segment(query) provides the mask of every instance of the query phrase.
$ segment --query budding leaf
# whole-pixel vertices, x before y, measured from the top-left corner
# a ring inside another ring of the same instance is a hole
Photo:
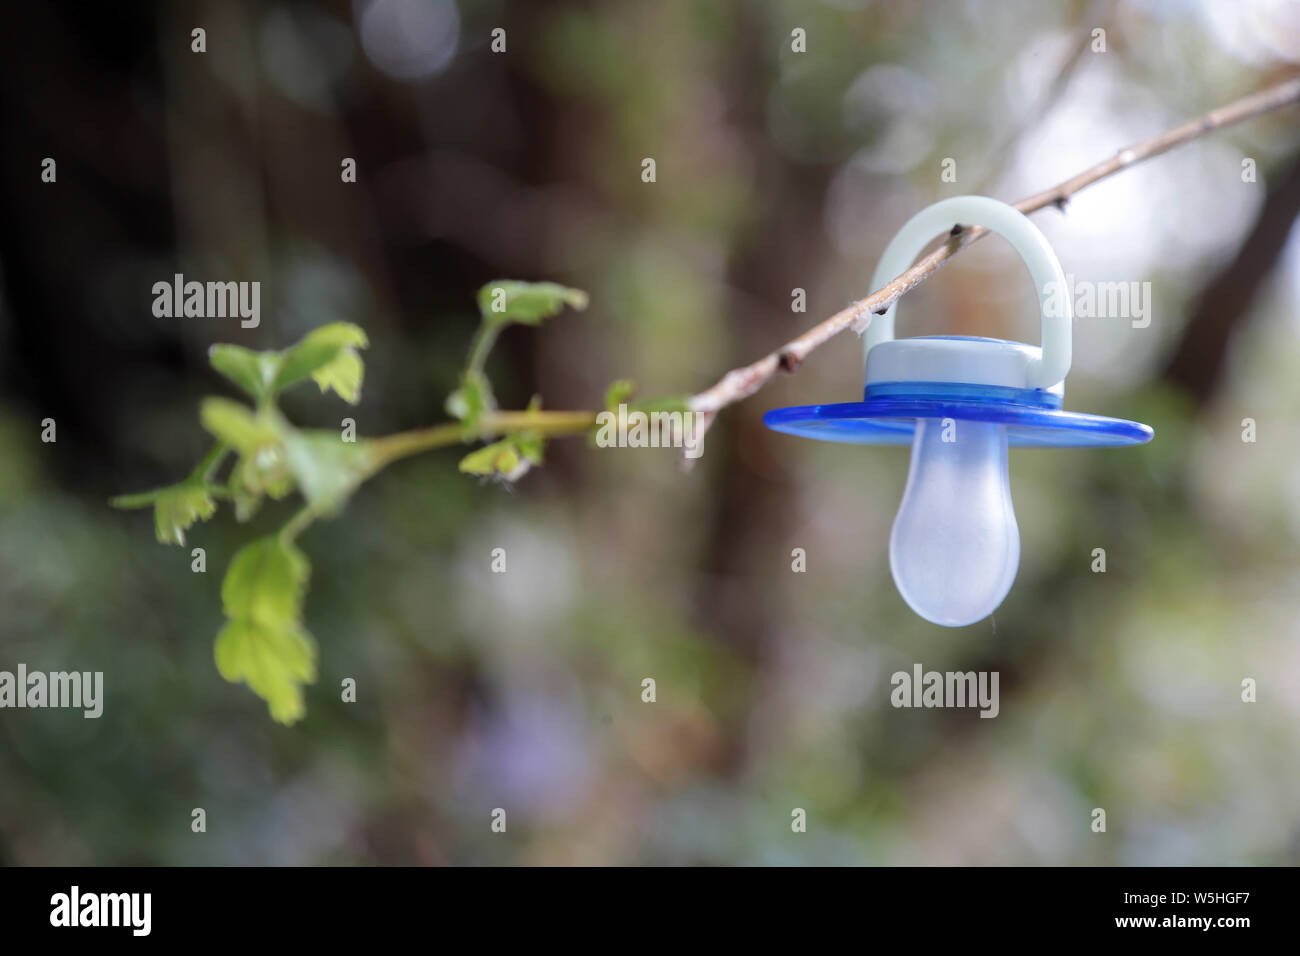
[[[522,458],[531,464],[542,464],[545,445],[545,439],[539,431],[525,431],[513,435],[508,439]]]
[[[251,619],[229,621],[219,633],[214,646],[214,657],[218,671],[224,679],[233,683],[243,682],[267,703],[272,718],[282,724],[293,724],[305,715],[304,684],[314,683],[316,676],[316,650],[312,638],[303,628],[296,626],[275,628]]]
[[[462,421],[471,432],[484,413],[495,408],[496,404],[489,381],[483,373],[471,369],[462,374],[460,386],[449,395],[445,403],[445,409],[449,415]]]
[[[242,389],[251,397],[259,401],[268,395],[274,379],[281,364],[281,354],[276,352],[261,352],[230,344],[215,344],[209,350],[209,361],[213,368],[228,378]]]
[[[218,344],[209,349],[209,360],[213,367],[231,380],[259,403],[294,385],[311,378],[315,380],[323,392],[332,389],[352,405],[359,400],[364,371],[364,365],[358,351],[369,345],[365,331],[352,323],[337,322],[318,327],[296,344],[282,351],[254,351],[236,345]]]
[[[256,499],[266,495],[277,501],[285,497],[294,489],[294,479],[285,459],[284,448],[274,445],[253,456],[241,458],[232,471],[230,493],[236,500],[237,518],[242,509],[246,519],[256,509],[256,503],[245,499]]]
[[[496,474],[511,475],[520,466],[520,455],[514,444],[507,440],[501,440],[474,451],[464,457],[459,464],[459,470],[465,473],[487,476]]]
[[[322,392],[332,389],[347,402],[355,405],[359,400],[364,371],[364,364],[357,350],[368,346],[368,338],[361,328],[351,323],[335,322],[316,328],[299,342],[282,353],[278,371],[274,378],[273,388],[278,391],[302,381],[309,377],[316,381]]]
[[[250,617],[272,624],[290,623],[298,619],[300,606],[310,569],[306,557],[294,546],[273,535],[254,541],[240,550],[232,561],[222,585],[223,609],[229,618]]]
[[[275,429],[264,416],[257,416],[247,406],[232,400],[221,398],[207,398],[200,405],[200,421],[203,427],[221,441],[244,456],[250,456],[275,443],[277,439]]]
[[[144,493],[120,496],[111,499],[110,503],[114,508],[131,509],[153,506],[154,512],[156,537],[160,543],[182,545],[186,542],[184,532],[197,521],[203,521],[212,517],[216,510],[216,504],[212,496],[212,487],[201,480],[190,479],[180,483]]]
[[[185,543],[185,531],[197,521],[210,519],[215,512],[217,506],[205,485],[185,483],[163,490],[155,504],[155,527],[157,539],[160,543],[181,545]]]
[[[289,494],[294,488],[294,477],[287,463],[284,440],[296,432],[274,408],[264,407],[255,413],[244,404],[221,398],[208,398],[200,406],[200,421],[207,430],[239,454],[239,459],[232,470],[229,483],[229,492],[235,501],[237,519],[246,520],[257,507],[255,499],[265,494],[277,500]]]
[[[345,401],[354,405],[359,402],[361,387],[364,375],[363,361],[355,350],[350,348],[341,350],[335,359],[313,372],[312,377],[318,385],[322,393],[332,389]]]
[[[497,280],[482,287],[478,294],[478,305],[485,321],[495,324],[507,324],[513,322],[529,325],[540,325],[541,321],[558,313],[567,305],[577,310],[585,310],[589,297],[583,291],[548,282],[531,283],[514,280]]]
[[[289,725],[306,713],[302,687],[316,679],[316,653],[314,641],[301,625],[302,603],[310,570],[307,559],[296,547],[277,536],[266,537],[247,545],[237,553],[228,570],[222,588],[223,609],[229,621],[217,636],[213,654],[220,676],[231,682],[243,681],[266,702],[274,720]]]
[[[244,459],[237,461],[229,476],[228,485],[228,492],[233,503],[237,522],[246,522],[258,511],[262,502],[262,493],[250,490],[249,485],[245,478]]]
[[[621,379],[613,382],[608,386],[605,395],[605,409],[612,411],[617,411],[618,405],[626,403],[635,392],[637,386],[632,380]]]

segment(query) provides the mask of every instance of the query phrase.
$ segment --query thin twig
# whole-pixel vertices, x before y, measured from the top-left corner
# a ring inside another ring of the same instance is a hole
[[[850,327],[861,334],[867,328],[873,315],[885,312],[889,306],[930,276],[959,251],[988,233],[984,227],[963,228],[958,225],[948,239],[896,278],[753,363],[729,371],[713,386],[689,398],[689,408],[704,414],[700,436],[721,409],[745,399],[765,386],[780,371],[793,372],[813,351]],[[1063,209],[1068,200],[1080,190],[1133,165],[1162,154],[1210,132],[1300,101],[1300,76],[1237,100],[1152,138],[1120,150],[1110,158],[1053,187],[1013,203],[1016,209],[1026,214],[1052,206]]]
[[[369,440],[367,444],[368,462],[353,477],[348,493],[394,462],[431,450],[522,431],[553,437],[582,434],[592,430],[597,425],[597,413],[584,411],[556,411],[526,410],[522,411],[496,411],[484,413],[472,427],[456,422],[396,433]],[[279,532],[282,539],[291,542],[318,519],[326,515],[337,503],[310,502],[301,508]],[[130,501],[118,507],[132,506]]]
[[[581,434],[592,430],[597,425],[597,413],[586,411],[556,411],[527,410],[523,411],[497,411],[484,413],[472,428],[468,429],[460,423],[448,423],[384,436],[370,441],[371,461],[367,476],[372,475],[393,462],[425,451],[519,431],[531,431],[543,436],[555,436]]]

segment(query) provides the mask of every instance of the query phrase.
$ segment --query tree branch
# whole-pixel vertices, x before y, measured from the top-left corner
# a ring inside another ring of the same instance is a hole
[[[728,372],[714,385],[688,399],[689,408],[704,415],[699,433],[701,438],[720,410],[747,398],[762,388],[780,371],[793,372],[813,351],[849,328],[863,333],[874,315],[883,313],[889,306],[926,279],[962,249],[986,235],[989,230],[978,226],[967,228],[958,224],[945,242],[881,288],[845,308],[755,362]],[[1211,111],[1159,135],[1123,149],[1110,158],[1053,187],[1013,203],[1018,210],[1026,214],[1052,206],[1062,209],[1072,196],[1084,188],[1129,167],[1183,145],[1207,133],[1300,102],[1300,77],[1296,77]]]
[[[468,429],[461,423],[449,423],[393,434],[370,440],[372,462],[367,478],[395,461],[437,448],[460,444],[476,439],[492,437],[525,430],[546,436],[555,436],[581,434],[592,430],[597,425],[597,413],[588,411],[496,411],[484,413],[474,426]]]
[[[486,412],[471,428],[456,422],[396,433],[368,440],[369,459],[365,467],[354,476],[349,493],[394,462],[435,449],[522,431],[550,437],[582,434],[592,430],[597,425],[597,412],[525,410],[527,411]],[[304,505],[278,533],[284,541],[291,541],[337,505],[317,502]],[[145,505],[153,502],[152,493],[138,496],[124,496],[114,501],[118,507],[134,507],[136,497]],[[222,494],[225,488],[212,488],[209,493]],[[225,448],[219,445],[216,450],[224,454]]]
[[[695,439],[700,441],[721,410],[756,393],[780,371],[794,372],[808,355],[844,330],[865,331],[873,315],[883,313],[890,305],[926,279],[963,248],[990,232],[985,227],[956,224],[945,241],[883,287],[855,302],[754,363],[729,371],[714,386],[687,399],[686,408],[701,415]],[[1195,139],[1209,132],[1300,101],[1300,76],[1241,99],[1116,153],[1110,158],[1049,189],[1012,204],[1025,214],[1051,206],[1062,208],[1073,194],[1101,179]],[[525,431],[548,437],[583,434],[597,427],[597,411],[487,411],[471,428],[457,421],[372,439],[368,466],[355,477],[358,485],[395,461],[433,449],[485,438]],[[320,510],[309,504],[292,519],[282,532],[290,540],[320,516]],[[496,330],[476,335],[470,358],[470,370],[479,370]],[[196,475],[210,473],[225,453],[220,445],[196,470]],[[142,506],[153,501],[154,493],[117,499],[118,507]]]

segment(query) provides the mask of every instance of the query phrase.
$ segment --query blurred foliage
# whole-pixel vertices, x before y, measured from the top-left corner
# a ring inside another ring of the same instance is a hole
[[[154,507],[156,535],[160,543],[183,545],[185,530],[216,513],[214,496],[231,499],[239,522],[248,521],[259,509],[264,496],[279,500],[299,489],[311,514],[335,514],[372,469],[370,444],[345,435],[295,429],[280,413],[275,402],[282,391],[309,379],[356,405],[365,368],[357,350],[369,345],[364,331],[351,323],[336,322],[315,329],[296,345],[282,351],[257,351],[222,343],[209,349],[210,364],[243,390],[255,403],[255,409],[225,398],[207,398],[201,405],[199,419],[219,442],[182,483],[147,492],[115,497],[111,504],[124,509]],[[302,626],[302,602],[309,575],[309,562],[291,542],[297,531],[293,521],[277,536],[264,537],[242,548],[232,560],[221,588],[227,623],[217,635],[214,654],[219,673],[230,682],[242,681],[267,702],[273,719],[289,725],[305,714],[302,687],[316,678],[315,643]],[[216,475],[230,451],[237,456],[225,483],[217,483]]]
[[[365,332],[351,323],[335,322],[316,329],[286,351],[256,351],[222,343],[209,349],[209,363],[253,398],[256,409],[220,397],[203,400],[199,420],[220,442],[183,482],[154,491],[114,497],[113,506],[126,509],[154,507],[156,535],[161,543],[183,545],[185,529],[216,514],[214,495],[231,498],[239,521],[246,521],[259,509],[264,494],[278,500],[298,489],[308,505],[278,533],[243,547],[232,561],[221,588],[227,622],[215,641],[217,671],[230,682],[242,681],[267,702],[273,719],[291,725],[305,714],[301,685],[316,680],[315,643],[302,626],[302,600],[310,573],[308,561],[291,542],[316,516],[337,514],[353,491],[384,462],[370,441],[358,442],[353,429],[339,434],[295,429],[279,412],[275,402],[282,391],[309,378],[354,405],[359,401],[364,366],[357,349],[369,346]],[[536,326],[565,307],[586,308],[586,293],[551,283],[499,281],[484,286],[478,297],[482,319],[461,385],[444,404],[463,426],[465,440],[476,438],[483,413],[496,409],[490,385],[481,369],[498,331],[512,322]],[[514,481],[543,458],[544,438],[539,427],[521,428],[461,459],[459,471]],[[228,450],[238,456],[224,486],[213,483]],[[536,398],[527,411],[540,410]]]

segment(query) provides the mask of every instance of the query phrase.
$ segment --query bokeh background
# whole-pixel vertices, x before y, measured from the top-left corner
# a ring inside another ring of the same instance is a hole
[[[1035,216],[1076,279],[1152,283],[1151,325],[1080,319],[1066,407],[1150,422],[1158,438],[1141,449],[1012,452],[1013,491],[1024,546],[1018,581],[993,621],[946,631],[911,614],[890,581],[886,540],[906,475],[907,451],[812,443],[764,430],[761,412],[780,405],[852,400],[861,386],[860,343],[849,334],[717,422],[698,467],[684,474],[673,452],[552,443],[545,466],[511,488],[458,474],[456,448],[397,464],[301,540],[315,567],[305,613],[322,658],[303,723],[281,728],[246,688],[222,682],[212,662],[223,569],[236,548],[288,518],[287,501],[242,527],[226,512],[189,536],[208,552],[208,574],[191,573],[189,551],[155,544],[149,513],[110,511],[108,496],[181,478],[208,446],[195,415],[202,396],[231,392],[205,361],[213,341],[280,348],[327,320],[358,321],[373,340],[359,409],[300,389],[285,405],[295,422],[333,428],[347,414],[370,436],[440,421],[476,321],[473,292],[491,278],[555,279],[590,291],[590,310],[505,334],[488,367],[504,406],[597,407],[610,380],[630,376],[645,396],[697,391],[861,295],[882,246],[915,210],[946,195],[982,191],[1011,201],[1052,184],[1129,144],[1297,71],[1300,6],[1293,2],[1036,2],[372,0],[242,3],[8,4],[1,33],[0,668],[104,670],[105,713],[0,710],[0,862],[24,864],[1280,864],[1300,861],[1300,343],[1300,114],[1293,108],[1202,139]],[[900,334],[967,333],[1036,340],[1033,290],[1009,245],[993,238],[967,251],[901,305]],[[262,281],[263,324],[152,317],[150,285],[174,274]],[[999,670],[1002,712],[893,710],[888,676],[918,661],[931,670]],[[340,183],[341,158],[357,158],[359,182]],[[189,52],[192,27],[207,29],[207,54]],[[57,184],[38,181],[44,156],[57,158]],[[494,547],[507,549],[508,573],[490,573]],[[808,833],[790,832],[794,807],[808,811]],[[57,444],[39,441],[44,417],[57,420]],[[344,677],[357,679],[357,703],[339,701]],[[641,702],[642,678],[657,679],[658,702]],[[1091,832],[1091,808],[1107,810],[1107,833]],[[192,808],[207,810],[207,833],[191,833]],[[490,832],[495,807],[508,810],[508,832]],[[657,183],[641,182],[642,158],[657,160]],[[807,573],[791,572],[791,549],[806,549]],[[1245,677],[1258,681],[1258,703],[1240,701]],[[791,52],[792,29],[807,31],[807,53]],[[807,313],[791,312],[793,289],[807,290]],[[489,50],[495,27],[506,29],[507,52]]]

